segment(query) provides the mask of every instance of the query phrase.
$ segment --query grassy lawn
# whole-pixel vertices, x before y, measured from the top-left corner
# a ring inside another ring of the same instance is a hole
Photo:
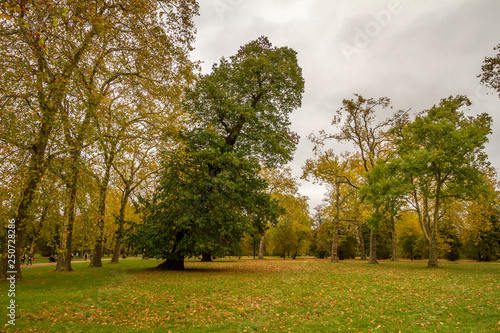
[[[425,261],[392,263],[384,261],[379,266],[356,260],[333,264],[326,260],[307,259],[289,260],[222,260],[211,263],[186,262],[187,272],[160,272],[149,269],[161,261],[149,260],[135,260],[131,258],[114,265],[104,262],[104,268],[89,268],[84,264],[75,265],[73,273],[54,273],[53,266],[33,267],[22,270],[26,280],[17,282],[16,308],[16,326],[6,326],[7,283],[0,283],[0,298],[2,311],[0,332],[6,327],[8,332],[242,332],[262,331],[321,332],[345,331],[360,332],[480,332],[500,330],[500,263],[442,263],[439,269],[427,269]]]

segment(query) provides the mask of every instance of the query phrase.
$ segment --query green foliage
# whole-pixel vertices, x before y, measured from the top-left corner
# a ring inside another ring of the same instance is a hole
[[[484,146],[488,140],[487,135],[491,133],[492,118],[486,114],[481,114],[476,117],[466,116],[459,110],[470,102],[463,96],[444,98],[440,104],[422,113],[404,129],[402,135],[396,142],[398,146],[398,157],[396,161],[406,177],[416,179],[411,184],[412,189],[418,189],[430,198],[441,197],[441,198],[454,197],[465,199],[470,199],[484,188],[484,172],[487,165],[487,156],[484,150]]]
[[[233,150],[250,157],[257,159],[267,167],[275,167],[290,161],[298,140],[297,135],[289,130],[289,114],[301,105],[301,100],[304,89],[304,82],[301,69],[298,65],[295,51],[287,47],[273,47],[266,37],[261,37],[241,47],[237,54],[227,59],[222,58],[219,65],[214,65],[211,74],[201,76],[195,87],[187,93],[185,107],[189,115],[187,126],[193,130],[184,133],[184,140],[193,142],[194,146],[202,147],[207,143],[224,151]]]
[[[317,258],[323,259],[331,255],[331,236],[328,230],[328,225],[324,223],[313,229],[312,234],[312,240],[310,248],[310,253]]]
[[[309,207],[307,201],[308,198],[297,193],[298,186],[295,178],[292,177],[288,168],[281,172],[276,172],[276,170],[267,170],[265,177],[269,180],[273,190],[271,193],[273,198],[275,198],[282,210],[282,214],[270,228],[268,232],[269,238],[269,246],[272,250],[273,255],[277,255],[285,257],[287,255],[295,259],[298,254],[304,254],[307,250],[311,236],[311,229],[312,221],[309,215]]]
[[[286,47],[274,48],[264,36],[245,45],[230,60],[222,59],[219,65],[215,65],[211,74],[202,76],[191,90],[187,91],[184,109],[187,114],[185,126],[179,133],[179,149],[165,153],[164,170],[160,184],[152,198],[142,201],[145,223],[136,225],[129,238],[129,242],[139,248],[143,247],[149,256],[168,259],[175,259],[207,252],[220,255],[239,248],[239,243],[245,232],[263,232],[265,223],[275,221],[280,211],[276,201],[266,192],[267,183],[259,174],[262,165],[276,166],[289,161],[295,148],[295,135],[289,131],[289,113],[300,105],[304,84],[294,51]]]
[[[463,257],[480,261],[495,261],[500,259],[500,211],[498,207],[492,212],[487,217],[489,224],[489,228],[473,233],[467,233],[465,238],[462,242],[464,243],[462,249]]]
[[[412,260],[427,258],[428,248],[422,231],[418,221],[418,217],[414,211],[405,211],[400,214],[396,227],[398,236],[398,253],[400,257]]]
[[[349,259],[355,259],[358,253],[358,241],[356,237],[352,233],[346,232],[341,228],[339,231],[339,238],[340,238],[338,250],[338,256],[340,260]]]
[[[464,96],[444,98],[440,104],[422,112],[411,122],[394,132],[396,149],[394,156],[385,163],[375,167],[369,176],[369,185],[365,192],[365,196],[369,201],[382,208],[381,212],[397,212],[405,200],[408,205],[417,212],[422,230],[429,247],[429,266],[437,266],[438,237],[440,221],[446,213],[445,204],[453,200],[472,200],[478,195],[488,191],[485,173],[488,169],[487,155],[484,151],[484,145],[488,140],[487,135],[491,133],[491,117],[486,114],[481,114],[475,117],[465,116],[461,109],[470,103]]]
[[[500,43],[493,49],[499,52],[496,56],[492,57],[486,57],[481,68],[483,72],[479,75],[482,84],[490,88],[494,89],[498,92],[500,97]]]
[[[152,200],[143,200],[142,212],[146,219],[146,223],[136,225],[136,233],[130,236],[130,241],[138,248],[143,246],[148,256],[168,259],[176,246],[185,256],[198,255],[205,251],[211,252],[215,255],[222,255],[226,251],[235,250],[243,233],[255,229],[262,230],[264,215],[271,220],[276,219],[277,210],[275,202],[265,192],[266,182],[257,176],[259,165],[234,156],[234,152],[228,152],[220,155],[203,150],[196,154],[186,154],[179,150],[166,161],[161,184]],[[176,245],[176,233],[179,229],[184,234],[180,243]],[[220,171],[214,175],[213,170],[216,166]]]
[[[380,259],[390,259],[392,254],[391,241],[391,236],[389,228],[386,223],[380,223],[382,224],[378,226],[377,233],[377,258]]]
[[[256,233],[245,233],[244,237],[243,238],[240,243],[241,253],[241,255],[246,256],[252,256],[253,259],[254,256],[258,256],[259,250],[260,238],[260,234]],[[230,254],[233,255],[235,254]]]

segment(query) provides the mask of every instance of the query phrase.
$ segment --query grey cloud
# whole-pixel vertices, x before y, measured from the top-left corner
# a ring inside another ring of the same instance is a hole
[[[297,51],[306,82],[306,90],[301,108],[292,115],[292,129],[302,137],[295,158],[291,165],[294,175],[301,176],[301,167],[306,159],[312,157],[312,144],[305,138],[312,132],[324,128],[333,131],[330,122],[335,111],[340,107],[343,98],[350,98],[354,92],[373,98],[385,96],[392,98],[394,109],[411,109],[416,112],[430,107],[449,95],[465,94],[475,101],[469,113],[488,112],[494,119],[494,128],[487,150],[493,165],[498,169],[500,165],[500,148],[493,143],[500,142],[500,100],[496,94],[485,95],[485,89],[479,86],[478,74],[484,57],[493,55],[493,47],[499,43],[500,19],[500,1],[493,0],[399,1],[400,11],[396,14],[391,14],[390,22],[376,30],[377,18],[373,15],[389,9],[391,1],[376,1],[282,0],[278,1],[204,0],[200,2],[201,14],[196,22],[198,34],[194,59],[204,61],[203,70],[209,72],[212,64],[224,56],[229,56],[235,53],[241,45],[261,35],[267,35],[276,46],[287,45]],[[341,45],[348,44],[355,47],[355,38],[358,30],[367,35],[366,28],[372,28],[368,43],[347,59]],[[311,198],[310,202],[311,208],[320,203],[325,188],[303,182],[301,192]],[[350,147],[331,142],[331,146],[340,151],[346,150]]]

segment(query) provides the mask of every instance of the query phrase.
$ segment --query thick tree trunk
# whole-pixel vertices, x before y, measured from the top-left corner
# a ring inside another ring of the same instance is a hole
[[[63,229],[61,235],[61,240],[60,249],[58,253],[58,259],[56,265],[55,272],[68,272],[72,271],[71,262],[72,240],[72,235],[74,220],[74,210],[76,199],[76,187],[74,188],[68,188],[68,205],[66,208],[67,215],[64,221]]]
[[[395,222],[395,218],[393,217],[391,217],[391,226],[392,246],[392,256],[391,260],[394,261],[398,261],[397,241],[397,236]]]
[[[114,264],[114,263],[118,264],[119,263],[119,259],[121,252],[121,237],[117,236],[115,243],[114,249],[111,261],[110,263]],[[123,232],[122,221],[120,221],[120,225],[119,228],[118,233]]]
[[[174,245],[172,250],[171,257],[161,264],[156,267],[157,269],[162,270],[175,270],[173,271],[185,270],[184,263],[184,256],[181,254],[179,248],[178,250],[178,245],[182,239],[184,235],[185,234],[181,231],[176,233],[176,237]]]
[[[376,243],[377,235],[376,231],[372,229],[370,232],[370,248],[369,259],[368,263],[371,264],[378,264],[376,250],[377,252]]]
[[[155,267],[160,270],[175,270],[173,271],[185,270],[184,263],[184,259],[185,258],[181,257],[179,258],[171,259],[167,259],[166,261],[159,265]]]
[[[202,262],[213,262],[212,257],[210,252],[206,252],[202,253],[201,263]]]
[[[362,224],[363,223],[359,222],[357,227],[358,231],[358,235],[360,246],[360,258],[361,260],[365,260],[367,259],[365,251],[365,245],[362,230]]]
[[[90,262],[89,267],[102,267],[103,244],[103,242],[102,238],[96,240],[92,254],[92,258]]]
[[[71,254],[70,252],[62,251],[64,252],[59,252],[57,258],[56,267],[54,271],[59,272],[69,272],[73,271],[72,267],[71,266]]]
[[[25,232],[24,228],[19,230],[17,229],[18,223],[13,224],[17,226],[15,231],[16,241],[14,247],[15,252],[14,254],[15,260],[14,264],[10,261],[8,257],[9,253],[8,251],[9,249],[7,244],[6,249],[4,254],[0,263],[0,278],[5,279],[15,276],[16,280],[20,280],[23,279],[20,266],[20,259],[22,248],[21,243],[18,239],[24,239]],[[12,243],[8,243],[9,245]]]
[[[264,260],[264,252],[265,236],[263,233],[261,236],[259,247],[259,250],[258,259],[262,260],[263,258]]]
[[[434,232],[433,231],[429,244],[429,256],[428,267],[438,267],[437,252],[437,245],[436,236]]]
[[[58,254],[58,258],[55,270],[57,272],[69,272],[73,270],[71,266],[72,241],[73,229],[75,218],[75,212],[77,189],[77,169],[76,161],[73,161],[71,169],[71,173],[69,181],[67,184],[68,190],[68,203],[66,208],[67,216],[64,223],[62,233],[60,250]]]
[[[45,151],[47,146],[50,133],[52,129],[52,121],[45,121],[40,129],[38,143],[33,146],[33,153],[31,156],[27,173],[28,174],[26,184],[21,192],[20,203],[17,209],[16,215],[13,219],[15,230],[15,244],[13,244],[15,249],[14,258],[14,262],[12,265],[8,260],[8,247],[7,245],[0,264],[0,278],[4,279],[11,276],[14,271],[17,280],[23,279],[20,264],[20,258],[26,230],[26,222],[29,218],[29,210],[33,201],[35,192],[42,177],[46,169]],[[48,115],[52,118],[52,113]]]
[[[397,241],[397,240],[395,236],[393,236],[392,239],[392,254],[391,261],[398,261]]]

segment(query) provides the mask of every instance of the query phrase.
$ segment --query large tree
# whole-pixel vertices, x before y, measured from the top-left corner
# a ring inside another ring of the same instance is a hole
[[[317,150],[329,139],[334,139],[340,142],[347,142],[352,143],[360,156],[365,173],[368,173],[382,159],[386,157],[387,149],[387,145],[391,139],[387,132],[399,118],[402,113],[397,113],[396,116],[382,120],[376,114],[392,108],[389,98],[385,97],[377,99],[365,98],[355,93],[355,98],[343,100],[341,108],[336,113],[332,121],[332,125],[339,126],[339,132],[335,133],[329,133],[323,129],[318,136],[311,135],[310,138],[316,145]],[[377,257],[376,243],[378,224],[376,219],[371,219],[374,223],[371,224],[370,246],[370,252],[369,263],[378,264]],[[374,216],[378,215],[375,207]]]
[[[250,225],[261,232],[265,216],[276,219],[277,205],[265,191],[267,183],[257,174],[262,166],[275,167],[291,160],[297,139],[296,135],[289,130],[289,113],[300,106],[304,85],[301,69],[298,65],[295,51],[287,47],[273,47],[266,37],[261,37],[240,48],[237,54],[214,65],[211,74],[201,76],[196,84],[186,95],[185,111],[188,115],[185,130],[180,133],[178,150],[166,152],[164,176],[155,196],[145,203],[144,210],[146,221],[131,237],[139,247],[144,247],[150,256],[167,259],[159,268],[165,269],[184,269],[184,256],[221,253],[238,245],[244,231],[249,230]]]
[[[437,244],[439,227],[443,217],[446,213],[445,204],[452,200],[471,200],[487,190],[485,173],[488,164],[484,146],[488,140],[487,136],[491,133],[491,117],[486,114],[481,114],[474,117],[463,115],[462,108],[470,104],[466,97],[458,96],[444,99],[437,105],[421,113],[410,123],[401,130],[395,142],[397,146],[396,155],[387,163],[379,167],[387,170],[379,175],[391,176],[395,181],[384,181],[383,184],[391,183],[393,188],[398,187],[408,203],[417,213],[421,227],[427,243],[429,252],[429,267],[438,267],[437,254]],[[384,192],[389,193],[388,198],[397,191],[391,190],[386,186]]]

